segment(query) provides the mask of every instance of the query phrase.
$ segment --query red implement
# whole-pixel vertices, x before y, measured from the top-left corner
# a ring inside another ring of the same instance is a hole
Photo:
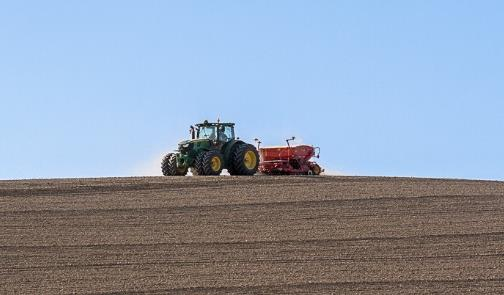
[[[309,160],[313,157],[318,157],[319,155],[315,155],[316,150],[320,151],[320,148],[307,145],[301,145],[297,146],[267,147],[259,148],[260,158],[259,171],[266,174],[304,175],[318,175],[323,171],[318,164]]]
[[[260,152],[261,156],[264,161],[283,160],[288,159],[292,157],[296,157],[304,160],[308,160],[315,155],[315,148],[311,146],[305,145],[298,145],[300,146],[286,147],[268,147],[260,148]]]

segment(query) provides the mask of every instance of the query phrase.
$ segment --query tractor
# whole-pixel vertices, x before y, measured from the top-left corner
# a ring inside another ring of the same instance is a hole
[[[234,123],[221,123],[218,119],[217,123],[210,123],[206,120],[203,122],[190,127],[191,139],[180,142],[178,146],[178,150],[173,153],[168,153],[162,160],[161,167],[163,175],[168,176],[183,176],[187,174],[189,167],[193,175],[220,175],[223,169],[227,169],[230,175],[252,175],[257,172],[259,165],[259,155],[257,150],[254,145],[245,142],[235,137]]]

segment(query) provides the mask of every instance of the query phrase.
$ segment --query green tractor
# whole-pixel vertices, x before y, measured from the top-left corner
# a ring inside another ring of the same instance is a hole
[[[204,122],[190,127],[191,139],[179,143],[178,150],[174,153],[168,153],[163,159],[161,165],[163,175],[168,176],[183,176],[187,174],[189,167],[194,175],[220,175],[223,169],[227,169],[231,175],[252,175],[257,172],[259,164],[259,155],[255,146],[246,143],[235,137],[234,128],[235,123],[210,123],[205,120]]]

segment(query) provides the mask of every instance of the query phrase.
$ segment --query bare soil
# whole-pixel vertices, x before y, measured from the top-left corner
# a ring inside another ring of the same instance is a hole
[[[264,176],[242,177],[163,177],[0,181],[0,294],[22,293],[43,294],[91,293],[196,294],[246,293],[263,294],[329,294],[349,293],[356,294],[461,293],[504,294],[504,182],[374,177],[272,177]]]

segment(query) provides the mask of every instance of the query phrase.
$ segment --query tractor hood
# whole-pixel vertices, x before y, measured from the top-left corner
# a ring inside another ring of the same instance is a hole
[[[179,143],[179,151],[183,152],[186,151],[197,149],[203,147],[205,147],[210,145],[210,140],[208,139],[196,139],[192,140],[186,140]]]
[[[208,142],[211,140],[207,139],[192,139],[194,140],[189,140],[181,141],[179,144],[179,146],[182,146],[187,145],[192,143],[195,144]]]

